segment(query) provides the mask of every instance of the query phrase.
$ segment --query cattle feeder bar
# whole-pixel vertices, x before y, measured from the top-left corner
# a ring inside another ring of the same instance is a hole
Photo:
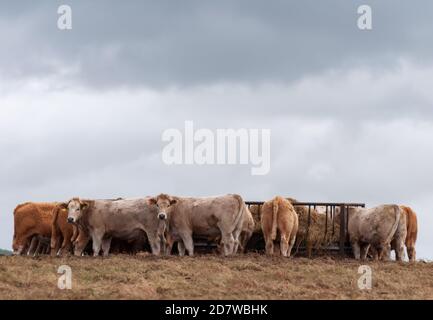
[[[350,207],[361,207],[365,208],[365,204],[363,203],[332,202],[291,202],[293,206],[301,206],[308,207],[308,212],[306,232],[306,239],[308,239],[309,232],[311,221],[311,206],[314,210],[318,207],[325,207],[325,228],[324,237],[326,237],[328,230],[328,213],[330,214],[330,218],[332,221],[332,234],[334,234],[336,208],[339,208],[340,212],[340,224],[339,247],[339,251],[341,255],[345,255],[345,244],[348,239],[348,220],[349,222],[348,209]],[[246,201],[245,204],[249,207],[252,205],[257,205],[260,213],[261,207],[264,203],[264,201]]]

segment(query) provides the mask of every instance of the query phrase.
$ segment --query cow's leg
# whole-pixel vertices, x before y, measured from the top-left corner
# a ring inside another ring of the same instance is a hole
[[[88,237],[81,233],[80,232],[78,236],[76,239],[73,244],[74,248],[74,255],[77,256],[82,256],[83,254],[83,252],[87,245],[90,239]]]
[[[265,244],[266,254],[269,255],[273,255],[274,250],[274,246],[273,241],[270,235],[267,235],[269,236],[265,238]]]
[[[221,230],[222,234],[222,240],[224,251],[224,255],[227,256],[233,253],[234,248],[235,244],[235,240],[232,234],[233,233],[223,233]]]
[[[104,238],[102,241],[102,248],[104,257],[107,257],[109,254],[110,247],[112,238],[110,237],[108,238]]]
[[[72,225],[73,233],[70,240],[72,244],[74,242],[76,242],[74,241],[78,238],[79,232],[78,227],[76,225]]]
[[[50,247],[49,243],[46,243],[45,246],[45,252],[44,253],[48,255],[49,253],[50,255]]]
[[[168,255],[168,247],[169,245],[165,236],[163,232],[161,235],[160,233],[160,250],[161,250],[163,255]]]
[[[189,257],[194,255],[194,245],[192,237],[192,234],[186,233],[184,233],[180,235],[180,236],[183,242],[185,248],[188,252]]]
[[[99,253],[101,249],[103,234],[99,234],[95,232],[94,232],[92,236],[93,248],[93,256],[95,257],[99,256]]]
[[[357,241],[353,241],[352,244],[352,246],[354,257],[356,260],[360,260],[360,246],[358,242]]]
[[[59,251],[61,247],[62,240],[60,235],[56,237],[51,239],[51,256],[54,256],[59,255]]]
[[[286,234],[281,233],[280,242],[280,247],[281,255],[285,257],[287,257],[287,252],[289,248],[289,240]]]
[[[32,237],[28,251],[27,254],[30,255],[34,254],[37,246],[38,244],[38,240],[36,236]]]
[[[397,261],[401,261],[403,260],[405,255],[404,254],[404,244],[402,240],[398,240],[400,241],[396,241],[395,245],[395,249],[396,259]]]
[[[60,251],[59,250],[59,255],[62,256],[65,252],[68,256],[71,252],[72,248],[72,244],[71,240],[65,237],[62,244]]]
[[[178,247],[179,256],[184,256],[185,254],[185,246],[183,242],[183,240],[179,240],[178,242],[177,240],[177,249]]]
[[[165,252],[166,255],[170,255],[172,254],[172,250],[174,243],[172,239],[168,237],[166,245]]]
[[[408,257],[410,262],[414,262],[416,259],[416,253],[415,246],[413,245],[409,245],[411,246],[407,246],[407,251]]]
[[[161,251],[161,249],[160,244],[161,244],[160,240],[159,235],[154,235],[156,236],[148,236],[149,243],[151,247],[151,251],[153,255],[160,255]],[[163,247],[162,249],[164,249]]]
[[[37,246],[35,251],[33,255],[33,257],[35,257],[41,254],[43,250],[43,244],[41,238],[38,236],[36,236],[37,240]]]
[[[292,237],[289,243],[288,249],[287,252],[287,257],[290,257],[291,256],[291,252],[296,240],[296,235]]]
[[[381,261],[386,260],[386,256],[391,249],[391,245],[389,244],[382,244],[376,247],[377,253],[377,259],[380,260],[378,261],[383,260]]]
[[[378,255],[376,247],[372,245],[370,245],[367,255],[367,257],[370,256],[372,260],[376,261],[377,259],[378,261]]]
[[[364,243],[360,245],[360,259],[362,260],[366,260],[370,245],[368,244]]]
[[[238,252],[239,246],[241,242],[241,237],[242,229],[240,228],[236,228],[233,233],[234,243],[233,250],[232,254],[237,254]]]

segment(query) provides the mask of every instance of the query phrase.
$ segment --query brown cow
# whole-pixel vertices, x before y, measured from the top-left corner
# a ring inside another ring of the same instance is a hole
[[[76,226],[67,222],[68,211],[60,204],[57,204],[53,210],[51,241],[51,256],[57,256],[55,255],[61,256],[65,253],[70,253],[72,249],[72,244],[78,235],[78,231]]]
[[[16,207],[14,211],[14,223],[13,250],[15,255],[24,254],[25,252],[25,248],[28,248],[33,237],[38,236],[47,238],[51,238],[51,232],[52,212],[57,203],[42,203],[26,202],[28,203],[21,204]]]
[[[280,234],[280,246],[281,254],[286,257],[290,257],[291,251],[295,242],[298,229],[298,216],[292,204],[286,199],[277,195],[273,200],[268,201],[263,204],[261,212],[261,223],[266,245],[266,254],[273,254],[274,248],[273,241],[277,238],[277,229]]]
[[[167,220],[167,229],[169,236],[171,242],[178,242],[179,255],[185,255],[185,248],[191,257],[194,253],[194,248],[193,235],[208,238],[216,238],[221,234],[221,242],[223,246],[225,255],[230,255],[234,253],[235,245],[239,240],[239,236],[242,230],[242,226],[246,212],[246,206],[241,196],[234,194],[212,197],[199,198],[175,197],[160,193],[157,197],[149,199],[149,204],[154,205],[158,208],[158,217],[163,220]]]

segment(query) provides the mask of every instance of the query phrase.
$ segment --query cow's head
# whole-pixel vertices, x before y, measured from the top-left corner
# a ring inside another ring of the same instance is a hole
[[[60,207],[68,210],[68,216],[67,221],[70,223],[77,223],[81,218],[83,214],[87,209],[89,205],[86,201],[82,201],[78,198],[72,198],[68,203],[64,203],[60,204]]]
[[[20,255],[22,252],[24,248],[24,245],[23,245],[19,243],[18,242],[14,234],[13,242],[12,247],[14,256],[15,255]]]
[[[157,217],[162,220],[164,220],[168,219],[171,212],[174,206],[177,202],[177,200],[170,196],[165,194],[161,194],[156,197],[150,198],[147,202],[151,205],[156,205],[158,209]]]

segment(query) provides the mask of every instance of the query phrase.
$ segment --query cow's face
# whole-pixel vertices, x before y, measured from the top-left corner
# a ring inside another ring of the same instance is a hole
[[[170,197],[170,196],[163,194],[162,194],[154,198],[149,199],[149,203],[153,205],[156,205],[158,209],[157,217],[161,220],[167,220],[173,207],[177,202],[177,200]]]
[[[23,254],[29,243],[28,244],[29,240],[30,239],[26,240],[21,237],[16,237],[16,235],[14,234],[12,246],[13,251],[13,255],[19,255]]]
[[[14,237],[12,246],[13,250],[13,254],[15,255],[19,255],[22,251],[24,247],[23,245],[19,244],[17,240],[14,235]]]
[[[63,207],[67,208],[68,212],[68,217],[67,221],[70,223],[77,223],[81,218],[83,214],[87,209],[89,205],[85,202],[83,202],[78,199],[75,198],[71,200],[67,204],[63,204]]]

